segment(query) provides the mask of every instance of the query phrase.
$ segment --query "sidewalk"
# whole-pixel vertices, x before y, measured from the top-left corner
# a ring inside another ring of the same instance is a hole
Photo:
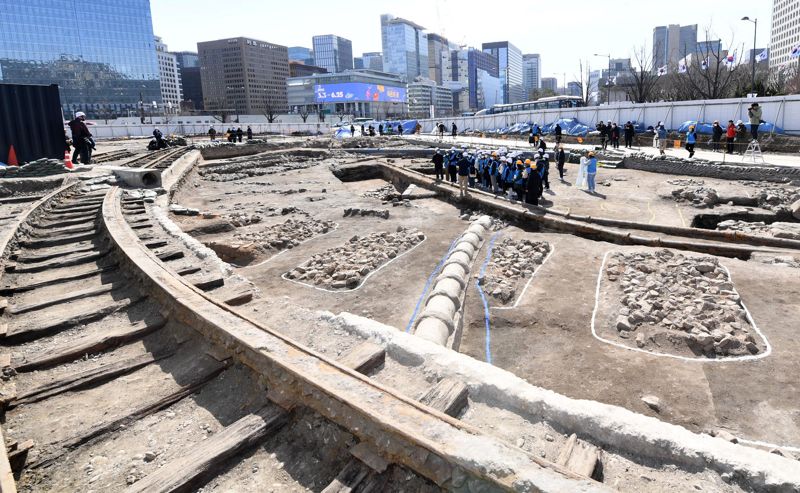
[[[788,167],[800,167],[800,156],[763,152],[764,164],[759,159],[754,163],[752,159],[742,160],[742,156],[738,154],[731,155],[698,149],[695,153],[695,158],[734,165],[750,166],[755,165],[768,165]],[[433,144],[440,143],[440,148],[447,149],[454,145],[483,146],[494,148],[505,147],[517,149],[531,149],[526,140],[511,140],[470,136],[458,136],[456,140],[451,137],[445,137],[441,142],[437,137],[429,135],[413,135],[404,137],[431,141]],[[620,147],[617,151],[627,154],[637,152],[643,152],[655,156],[659,153],[656,148],[649,146],[626,149]],[[687,159],[689,153],[683,148],[668,148],[665,153],[671,157]],[[568,143],[564,145],[567,150],[594,150],[595,145],[572,144]],[[552,151],[553,141],[546,139],[548,149]]]

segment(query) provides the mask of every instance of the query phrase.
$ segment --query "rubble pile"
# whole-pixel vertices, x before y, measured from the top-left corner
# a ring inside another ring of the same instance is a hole
[[[343,217],[352,217],[361,216],[378,217],[384,219],[389,219],[389,210],[385,209],[368,209],[350,208],[346,208],[343,213]]]
[[[693,187],[691,186],[697,187],[705,185],[704,180],[696,180],[691,178],[689,179],[677,179],[667,180],[667,183],[671,185],[685,187]]]
[[[63,160],[44,158],[29,162],[21,166],[0,166],[0,178],[26,178],[48,176],[70,172],[71,170],[65,167]]]
[[[770,224],[762,222],[750,222],[734,220],[728,220],[719,223],[716,229],[724,231],[735,231],[755,235],[763,235],[780,238],[796,240],[800,240],[800,223],[775,222]]]
[[[389,201],[396,198],[400,197],[400,194],[392,184],[388,184],[379,188],[365,192],[360,196],[367,198],[374,198],[383,201]]]
[[[328,221],[322,221],[310,219],[295,219],[289,218],[285,222],[268,227],[260,231],[250,231],[233,235],[236,239],[255,243],[262,251],[278,251],[298,247],[302,242],[319,235],[328,233],[336,227],[335,223]]]
[[[506,236],[500,243],[495,245],[492,251],[492,256],[487,266],[484,276],[480,282],[485,293],[504,305],[512,302],[522,290],[525,283],[533,275],[535,271],[546,259],[552,248],[549,243],[526,240],[515,240]]]
[[[262,217],[257,214],[250,214],[243,212],[235,212],[227,216],[229,222],[236,227],[241,227],[259,223],[262,221]]]
[[[234,181],[253,177],[270,175],[308,168],[314,164],[313,157],[302,156],[271,155],[266,156],[232,160],[201,168],[199,172],[202,178],[209,181],[220,182]]]
[[[425,234],[416,230],[399,226],[395,233],[382,232],[361,236],[355,235],[343,246],[331,249],[314,256],[285,275],[289,279],[305,282],[329,289],[353,289],[359,286],[369,273],[414,247],[425,239]]]
[[[672,191],[672,196],[676,202],[688,202],[694,207],[700,208],[711,207],[719,202],[719,196],[716,190],[710,187],[698,186],[693,186],[689,187],[682,187]]]
[[[757,190],[753,195],[758,202],[758,206],[764,209],[775,211],[786,210],[794,203],[800,200],[800,189],[791,187],[778,187],[774,186],[764,187],[764,184],[760,182],[743,181],[742,184],[748,186],[757,188]]]
[[[609,258],[605,274],[606,280],[612,284],[611,292],[619,296],[619,305],[615,326],[618,336],[623,339],[633,339],[638,347],[663,351],[687,346],[692,353],[709,357],[751,355],[763,351],[762,342],[756,342],[755,334],[729,276],[714,257],[687,257],[664,249],[653,253],[616,253]]]

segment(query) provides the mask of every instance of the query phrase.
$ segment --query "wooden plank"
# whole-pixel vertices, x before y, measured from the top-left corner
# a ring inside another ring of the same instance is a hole
[[[149,323],[141,321],[111,332],[103,332],[83,337],[64,347],[60,347],[55,350],[49,349],[27,357],[22,361],[14,363],[13,368],[19,373],[44,369],[58,364],[77,359],[87,354],[93,354],[137,340],[164,327],[166,323],[166,319],[160,317],[156,320]]]
[[[209,275],[198,276],[194,278],[190,278],[189,281],[196,287],[204,291],[208,291],[214,289],[224,286],[224,279],[222,276],[215,274],[207,274]]]
[[[84,233],[75,235],[61,236],[57,236],[32,240],[33,239],[24,240],[20,242],[20,246],[27,248],[31,248],[35,249],[40,248],[45,248],[81,242],[95,238],[96,234],[94,231],[89,233]]]
[[[354,458],[349,461],[336,477],[326,488],[321,491],[324,493],[350,493],[372,476],[376,476],[371,469],[359,460]]]
[[[591,477],[600,458],[600,450],[596,447],[585,442],[578,442],[576,434],[572,434],[568,439],[561,449],[556,463],[582,476]]]
[[[22,263],[35,263],[80,253],[85,253],[94,251],[98,248],[91,242],[85,242],[79,246],[71,245],[67,247],[60,247],[46,250],[46,251],[39,250],[34,252],[30,252],[25,250],[19,250],[14,253],[13,260]]]
[[[247,288],[247,289],[240,291],[225,295],[223,300],[225,304],[232,306],[239,306],[245,304],[253,300],[254,293],[253,289]]]
[[[60,236],[71,235],[88,232],[97,232],[97,226],[94,222],[89,224],[72,226],[63,226],[56,228],[47,228],[39,229],[35,226],[30,232],[30,236],[40,238],[46,238],[52,236]]]
[[[28,452],[34,447],[34,441],[29,439],[15,445],[13,451],[9,451],[8,456],[9,465],[14,473],[18,474],[23,468],[27,459]]]
[[[166,262],[183,258],[185,255],[182,250],[175,249],[166,250],[161,252],[157,252],[156,255],[162,262]]]
[[[382,346],[369,342],[363,342],[354,348],[339,360],[341,364],[361,373],[365,374],[382,365],[385,361],[385,350]]]
[[[451,378],[444,378],[421,396],[418,400],[423,403],[452,417],[457,417],[468,403],[468,388],[461,381]]]
[[[216,378],[229,364],[216,364],[204,372],[195,374],[190,382],[182,386],[177,390],[163,397],[148,400],[143,396],[144,403],[132,410],[127,414],[102,422],[68,439],[53,444],[53,451],[30,466],[32,468],[39,468],[48,466],[59,460],[64,454],[82,445],[119,429],[172,405],[199,390],[206,384]]]
[[[126,299],[120,300],[108,300],[100,302],[81,311],[71,312],[61,318],[46,320],[37,325],[25,324],[23,328],[6,332],[5,340],[9,342],[18,342],[27,341],[73,327],[101,319],[110,314],[127,307],[147,297],[141,294],[136,294]]]
[[[119,265],[115,262],[102,267],[92,267],[88,270],[78,272],[71,275],[64,276],[32,282],[26,284],[12,285],[7,285],[0,287],[0,294],[7,295],[28,291],[39,288],[88,278],[116,271]]]
[[[126,374],[172,355],[175,351],[166,351],[158,355],[147,353],[120,361],[113,362],[99,367],[62,376],[57,379],[19,394],[8,400],[6,404],[8,408],[41,401],[68,391],[72,391],[95,386],[110,380],[118,376]]]
[[[17,264],[12,272],[17,274],[30,273],[37,273],[49,270],[76,266],[98,261],[109,254],[110,250],[104,249],[99,251],[93,251],[76,255],[71,255],[64,257],[52,259],[44,262],[24,264]]]
[[[47,308],[53,306],[110,293],[119,287],[113,284],[103,284],[103,285],[69,293],[60,297],[53,297],[36,302],[23,305],[14,305],[8,310],[11,315],[18,315]]]
[[[218,465],[241,452],[254,446],[281,428],[288,420],[290,414],[275,406],[269,406],[256,413],[245,416],[191,449],[188,453],[184,454],[127,488],[125,493],[169,493],[187,490],[210,476],[218,474]]]
[[[5,445],[5,441],[1,428],[0,431],[0,493],[16,493],[16,485],[12,469],[11,468]]]
[[[354,457],[358,459],[376,473],[381,473],[385,472],[389,465],[389,462],[379,455],[377,451],[372,446],[365,442],[360,442],[352,447],[349,451]]]

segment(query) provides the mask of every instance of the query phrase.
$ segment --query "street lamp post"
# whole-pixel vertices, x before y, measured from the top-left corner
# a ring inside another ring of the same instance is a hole
[[[607,104],[610,104],[610,93],[611,87],[609,83],[611,68],[611,54],[596,54],[596,53],[592,56],[603,57],[607,57],[608,59],[608,72],[606,81],[607,91]]]
[[[755,93],[756,90],[755,87],[756,57],[757,35],[757,18],[751,20],[747,15],[740,20],[751,22],[754,24],[754,39],[753,50],[751,56],[752,71],[751,86],[751,92]]]

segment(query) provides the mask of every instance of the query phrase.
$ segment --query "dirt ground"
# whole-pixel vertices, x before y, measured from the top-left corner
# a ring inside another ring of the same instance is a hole
[[[726,430],[741,438],[800,448],[800,387],[795,377],[800,371],[795,321],[800,319],[800,271],[791,267],[718,258],[730,270],[734,286],[773,349],[766,358],[733,362],[676,359],[612,346],[593,336],[591,326],[598,276],[604,255],[610,251],[628,251],[628,247],[584,239],[566,234],[526,232],[513,225],[498,232],[499,236],[549,242],[554,251],[536,273],[514,309],[490,310],[488,332],[483,307],[473,279],[467,291],[464,330],[460,351],[478,359],[487,360],[537,385],[575,398],[590,399],[621,406],[699,431]],[[328,169],[333,160],[321,160],[307,168],[223,182],[203,180],[195,171],[176,194],[172,202],[201,210],[201,216],[173,216],[185,231],[243,212],[262,216],[260,222],[217,233],[195,235],[200,241],[237,243],[236,235],[263,230],[288,219],[333,221],[338,227],[279,253],[259,251],[248,265],[235,269],[266,293],[281,293],[277,296],[264,296],[251,310],[270,325],[293,333],[297,309],[351,312],[406,330],[411,324],[429,278],[451,244],[469,226],[460,207],[437,199],[415,200],[398,206],[363,194],[387,185],[381,180],[341,183]],[[556,208],[574,213],[677,226],[689,226],[695,215],[747,210],[743,207],[722,205],[709,210],[674,201],[670,192],[681,187],[666,182],[680,177],[620,169],[601,169],[598,174],[599,194],[592,196],[558,179],[556,170],[551,170],[551,190],[544,195]],[[314,255],[345,244],[352,236],[395,231],[398,226],[419,229],[427,238],[413,250],[384,265],[356,290],[330,293],[283,279],[283,275]],[[755,188],[742,183],[703,178],[705,184],[726,195],[750,195]],[[371,216],[343,217],[345,208],[388,209],[389,219]],[[655,412],[640,399],[651,394],[662,400],[660,413]],[[476,276],[489,248],[485,241],[471,272]],[[567,180],[573,180],[577,165],[568,165]],[[347,348],[329,348],[336,354]],[[296,193],[284,194],[278,192],[291,189]]]

